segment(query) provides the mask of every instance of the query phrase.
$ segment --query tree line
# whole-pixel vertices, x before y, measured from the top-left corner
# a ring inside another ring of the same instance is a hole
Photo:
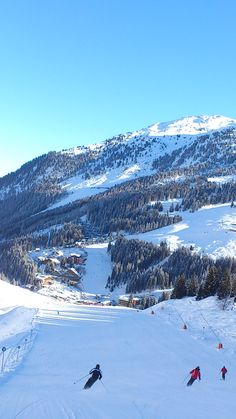
[[[236,260],[233,258],[220,258],[216,260],[208,256],[197,253],[192,246],[189,248],[182,246],[171,252],[166,243],[162,242],[158,245],[137,240],[128,240],[123,237],[119,237],[115,242],[111,242],[108,247],[113,265],[112,272],[107,282],[107,287],[112,291],[117,287],[126,285],[126,293],[132,293],[146,291],[150,291],[156,289],[173,288],[172,298],[182,298],[186,296],[195,296],[199,299],[214,295],[218,295],[222,299],[225,295],[236,296]]]

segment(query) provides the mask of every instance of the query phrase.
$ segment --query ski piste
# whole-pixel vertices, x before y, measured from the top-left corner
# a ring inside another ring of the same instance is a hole
[[[56,304],[50,299],[40,296],[35,297],[23,290],[17,290],[22,307],[17,324],[8,300],[5,295],[4,323],[8,327],[0,329],[1,342],[4,347],[17,343],[16,327],[20,327],[22,337],[31,330],[33,315],[32,305],[38,310],[33,326],[36,334],[31,346],[24,351],[17,364],[8,366],[1,377],[1,393],[0,418],[9,419],[69,419],[79,418],[98,419],[140,419],[141,415],[145,419],[173,419],[173,405],[175,417],[183,419],[196,419],[205,418],[207,412],[207,419],[222,419],[225,415],[225,406],[227,406],[227,419],[235,419],[235,414],[236,368],[234,360],[236,348],[235,335],[235,310],[224,311],[219,308],[218,301],[213,297],[198,302],[188,298],[178,301],[165,302],[144,311],[140,311],[118,307],[93,307]],[[89,391],[82,391],[87,373],[99,361],[103,374],[102,383],[96,382]],[[188,373],[197,365],[201,366],[202,380],[189,388],[182,382]],[[203,321],[201,312],[223,341],[223,349],[217,350],[218,341],[210,327],[203,329]],[[219,372],[224,364],[229,372],[224,383],[219,378]],[[188,325],[188,329],[183,329],[182,321],[177,311]],[[23,291],[24,299],[20,297]],[[74,385],[78,379],[82,380]],[[197,408],[193,409],[197,401]]]

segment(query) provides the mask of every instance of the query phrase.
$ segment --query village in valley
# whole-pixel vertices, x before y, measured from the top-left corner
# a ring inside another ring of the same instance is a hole
[[[86,275],[86,271],[88,255],[88,250],[82,242],[77,242],[72,246],[45,248],[41,249],[37,248],[29,252],[28,255],[33,262],[37,269],[36,276],[37,290],[39,294],[52,297],[59,302],[67,302],[75,304],[102,306],[121,306],[129,308],[143,309],[143,302],[149,298],[156,299],[156,303],[162,293],[161,289],[151,293],[145,292],[138,294],[126,294],[124,288],[111,293],[107,287],[106,292],[100,293],[101,292],[93,293],[88,291],[85,286],[84,279]],[[35,292],[35,287],[29,285],[25,287],[28,288]],[[96,281],[96,272],[94,280]]]
[[[108,289],[106,294],[94,293],[86,292],[83,280],[86,272],[87,252],[82,243],[75,243],[74,246],[62,247],[56,247],[43,249],[37,248],[29,253],[30,258],[32,259],[37,267],[37,272],[36,277],[40,294],[45,295],[49,295],[58,301],[65,301],[76,304],[93,305],[98,305],[102,306],[111,305],[125,305],[126,298],[124,298],[124,304],[118,300],[113,299]]]
[[[86,293],[84,288],[83,279],[85,273],[85,269],[87,257],[87,251],[77,242],[73,247],[56,247],[44,249],[37,248],[33,251],[29,252],[29,256],[37,267],[37,272],[36,277],[40,294],[49,295],[59,301],[66,301],[81,304],[103,304],[108,298],[103,297],[93,294]]]
[[[62,283],[69,285],[75,286],[80,288],[82,284],[81,282],[87,257],[85,250],[76,247],[70,248],[72,247],[67,248],[63,247],[64,248],[51,248],[42,250],[37,248],[29,254],[33,260],[37,265],[38,269],[37,279],[38,279],[39,286],[44,287],[51,285],[57,280]]]

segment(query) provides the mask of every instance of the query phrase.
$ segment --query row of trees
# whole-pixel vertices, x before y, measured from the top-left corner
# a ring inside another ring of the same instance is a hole
[[[132,233],[139,232],[144,232],[164,227],[168,225],[176,223],[182,220],[181,216],[177,214],[171,217],[168,213],[160,213],[163,209],[162,205],[159,201],[155,206],[148,205],[148,199],[145,193],[140,193],[125,193],[115,196],[98,200],[93,200],[88,207],[88,219],[92,225],[98,227],[102,235],[103,234],[109,234],[113,232],[119,232],[124,231]]]
[[[182,274],[176,279],[174,288],[172,293],[171,298],[180,299],[187,296],[196,296],[197,300],[200,300],[208,297],[217,295],[220,300],[224,300],[226,304],[226,299],[236,296],[236,272],[232,271],[229,269],[222,270],[221,266],[215,266],[215,265],[209,268],[206,279],[199,284],[199,282],[196,276],[189,279],[187,279],[185,274]]]
[[[155,246],[150,243],[137,240],[128,240],[122,237],[119,237],[114,244],[109,243],[108,252],[110,252],[113,265],[111,276],[109,276],[106,287],[111,290],[124,284],[126,285],[126,290],[128,293],[133,292],[139,292],[146,289],[150,290],[160,287],[169,287],[169,276],[160,268],[155,266],[166,258],[171,253],[165,242],[159,244],[159,246]]]
[[[28,247],[26,243],[24,244],[18,241],[14,241],[0,245],[0,270],[1,274],[8,279],[8,281],[15,285],[19,285],[24,286],[28,284],[36,285],[36,274],[37,270],[35,265],[29,258],[27,252]]]
[[[186,296],[195,296],[199,299],[218,294],[219,298],[225,298],[226,295],[236,295],[236,260],[233,258],[222,258],[214,260],[208,256],[197,254],[195,251],[183,246],[171,253],[165,241],[157,245],[137,240],[128,240],[121,236],[115,243],[109,243],[108,251],[110,252],[113,265],[112,273],[107,282],[107,287],[111,290],[122,285],[126,285],[126,293],[133,293],[148,290],[161,289],[173,287],[172,298],[182,298]]]

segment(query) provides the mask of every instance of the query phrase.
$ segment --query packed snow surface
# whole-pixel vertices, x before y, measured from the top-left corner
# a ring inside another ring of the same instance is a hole
[[[235,309],[232,303],[224,312],[220,303],[211,298],[198,302],[191,298],[178,301],[170,301],[154,306],[152,315],[150,309],[143,312],[135,310],[116,307],[101,308],[80,306],[56,305],[48,299],[37,296],[38,313],[34,318],[36,337],[25,355],[12,370],[1,375],[1,393],[0,418],[9,419],[17,418],[22,419],[147,419],[203,419],[235,419],[236,368],[235,364],[236,342]],[[95,383],[92,389],[84,391],[83,387],[90,369],[100,362],[104,379]],[[186,386],[189,371],[199,364],[203,380],[194,383],[191,388]],[[19,304],[31,306],[31,293],[22,290],[19,294]],[[12,313],[9,309],[11,298],[9,289],[5,297],[9,310],[1,315],[10,327]],[[225,383],[220,380],[220,370],[224,364],[228,370]],[[30,309],[26,307],[17,312],[24,325],[28,322],[23,312]],[[4,295],[4,288],[0,282],[1,295]],[[223,343],[223,349],[217,349],[219,342]],[[187,330],[183,329],[183,323],[187,323]]]
[[[87,255],[86,268],[85,275],[83,278],[83,282],[84,288],[86,292],[91,293],[107,294],[109,290],[105,288],[107,278],[111,273],[112,266],[111,265],[110,257],[107,252],[107,243],[100,244],[96,244],[92,245],[86,247]]]

